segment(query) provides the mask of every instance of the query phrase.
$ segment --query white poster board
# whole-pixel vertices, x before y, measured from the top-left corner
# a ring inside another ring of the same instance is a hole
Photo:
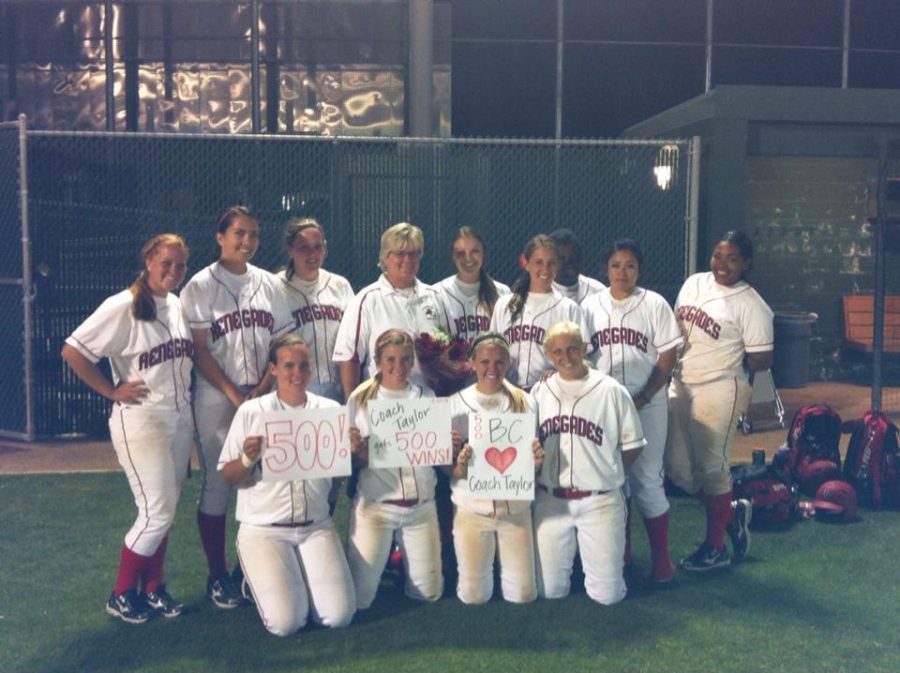
[[[283,481],[346,476],[351,473],[351,450],[349,438],[349,421],[346,407],[331,407],[320,409],[300,409],[270,411],[260,414],[253,433],[263,436],[263,449],[261,457],[262,481]]]
[[[420,467],[451,464],[453,459],[451,432],[451,419],[448,401],[443,398],[417,398],[397,400],[370,400],[367,406],[367,417],[369,428],[368,449],[369,467],[376,468]]]
[[[477,412],[469,414],[469,435],[468,442],[474,453],[468,465],[467,480],[469,496],[475,499],[534,500],[535,475],[534,458],[532,443],[535,437],[535,417],[533,413],[508,413],[496,414]]]

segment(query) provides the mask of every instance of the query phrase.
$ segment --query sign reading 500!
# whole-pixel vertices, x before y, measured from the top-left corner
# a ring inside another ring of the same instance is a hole
[[[370,433],[368,443],[370,467],[377,468],[416,467],[421,466],[447,465],[452,463],[451,420],[449,406],[446,399],[436,398],[421,398],[397,400],[373,400],[368,402],[367,413]]]
[[[330,407],[321,409],[306,409],[271,411],[261,415],[258,422],[259,433],[263,438],[263,451],[261,459],[263,481],[282,481],[345,476],[351,474],[351,454],[349,438],[349,425],[346,407]]]

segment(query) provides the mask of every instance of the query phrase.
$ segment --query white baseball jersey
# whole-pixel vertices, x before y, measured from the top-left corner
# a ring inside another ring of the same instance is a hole
[[[552,285],[553,290],[570,299],[579,305],[583,305],[583,302],[589,297],[598,293],[606,287],[601,281],[579,274],[577,283],[571,286],[566,286],[554,281]]]
[[[468,427],[469,413],[479,412],[502,413],[511,413],[509,396],[502,391],[492,395],[485,395],[477,391],[474,384],[450,396],[451,427],[464,438],[469,437]],[[473,513],[486,515],[511,514],[529,509],[531,501],[515,500],[505,500],[475,499],[470,496],[467,479],[453,479],[451,483],[451,499],[456,506]],[[536,411],[534,400],[529,394],[525,392],[526,412]]]
[[[343,277],[324,270],[319,271],[318,278],[313,281],[304,281],[295,274],[289,280],[284,270],[276,274],[280,281],[279,286],[294,320],[294,330],[308,345],[312,356],[313,370],[309,390],[317,394],[323,394],[327,391],[340,388],[339,367],[332,359],[337,334],[344,311],[354,294],[349,282]]]
[[[336,362],[354,361],[360,363],[362,379],[373,377],[377,372],[377,365],[374,359],[375,345],[379,336],[388,329],[401,329],[416,337],[423,332],[429,332],[439,327],[450,331],[442,304],[434,288],[416,279],[415,286],[407,289],[395,289],[382,274],[377,281],[362,289],[349,303],[338,331],[333,357]],[[417,382],[423,381],[417,362],[412,377]]]
[[[249,480],[242,483],[237,490],[236,518],[239,522],[255,525],[293,524],[325,520],[329,517],[328,497],[332,483],[331,478],[321,478],[290,481],[261,481],[261,463],[257,462],[253,468]],[[225,464],[241,456],[245,439],[258,431],[253,422],[264,412],[297,409],[286,404],[278,397],[277,390],[257,398],[246,401],[237,409],[219,458],[217,468],[220,472]],[[339,406],[337,402],[307,392],[306,409],[319,409]]]
[[[728,287],[716,283],[712,272],[693,274],[685,281],[676,300],[675,313],[685,340],[684,347],[674,375],[688,385],[735,377],[747,378],[743,368],[744,353],[771,351],[774,346],[773,312],[756,291],[745,280]]]
[[[417,499],[421,502],[433,500],[435,492],[436,476],[434,468],[430,466],[407,468],[363,468],[359,474],[358,493],[370,502],[380,502],[386,500],[413,500]],[[404,399],[428,397],[434,397],[434,393],[429,388],[410,382],[406,389],[401,391],[388,390],[380,386],[376,399]],[[362,437],[368,437],[370,432],[366,410],[351,396],[347,404],[351,426],[358,428]]]
[[[249,264],[246,273],[238,277],[216,262],[195,274],[180,293],[191,330],[208,330],[207,348],[230,381],[239,387],[255,387],[264,376],[268,360],[268,347],[272,336],[290,328],[292,320],[282,295],[278,290],[279,282],[273,274]],[[199,385],[210,386],[203,377],[198,377]]]
[[[492,314],[487,312],[484,306],[479,303],[478,294],[480,283],[471,284],[463,282],[454,274],[434,285],[443,302],[450,327],[451,335],[462,338],[471,343],[475,338],[489,329]],[[498,293],[498,297],[511,293],[508,286],[495,280],[494,283]]]
[[[122,404],[126,407],[156,408],[180,410],[190,406],[190,380],[193,363],[193,343],[190,329],[179,298],[170,293],[165,298],[154,297],[157,315],[152,321],[137,320],[132,314],[133,295],[129,288],[108,298],[66,339],[66,343],[73,347],[94,364],[104,357],[109,359],[114,384],[142,380],[149,390],[149,395],[136,404]]]
[[[505,295],[499,298],[495,306],[490,326],[490,330],[501,333],[510,345],[511,364],[507,376],[510,381],[520,387],[528,389],[538,381],[543,372],[554,367],[544,353],[544,339],[547,329],[558,321],[569,320],[581,326],[583,339],[588,344],[588,331],[581,308],[572,301],[554,292],[542,294],[529,293],[524,306],[516,321],[512,323],[508,306],[513,294]]]
[[[646,383],[657,361],[659,354],[679,345],[684,341],[672,310],[662,296],[654,292],[639,287],[625,300],[616,300],[607,288],[588,298],[582,305],[591,335],[592,353],[591,358],[599,370],[611,376],[624,385],[632,395],[640,391]],[[666,397],[665,385],[653,397],[662,400]]]
[[[539,410],[539,437],[546,454],[538,482],[548,489],[561,488],[589,491],[609,491],[620,488],[624,484],[625,474],[621,452],[642,448],[645,442],[637,410],[626,388],[613,378],[593,369],[589,369],[586,378],[575,381],[565,381],[556,373],[534,386],[532,393]]]

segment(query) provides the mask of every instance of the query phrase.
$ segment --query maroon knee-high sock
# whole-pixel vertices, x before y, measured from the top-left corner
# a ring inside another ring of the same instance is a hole
[[[724,539],[727,526],[733,515],[733,510],[731,506],[732,498],[732,491],[721,494],[705,497],[707,524],[706,543],[718,549],[724,548]]]
[[[208,563],[210,577],[218,577],[227,573],[227,564],[225,553],[226,515],[211,515],[198,511],[197,519],[202,544]]]
[[[674,576],[675,566],[670,556],[668,542],[669,515],[668,511],[654,518],[644,518],[643,521],[648,535],[651,554],[653,579],[659,582],[667,582]]]
[[[633,553],[632,549],[630,525],[631,525],[632,502],[631,498],[626,498],[626,505],[625,538],[625,546],[623,558],[624,566],[627,567],[633,562]]]
[[[131,550],[123,543],[120,555],[120,562],[117,574],[114,590],[116,596],[130,589],[136,589],[140,580],[144,568],[150,557],[143,556],[136,553]]]
[[[145,565],[142,580],[143,590],[145,594],[155,592],[163,582],[164,574],[164,564],[168,541],[168,535],[166,535],[161,542],[155,553],[151,556]]]

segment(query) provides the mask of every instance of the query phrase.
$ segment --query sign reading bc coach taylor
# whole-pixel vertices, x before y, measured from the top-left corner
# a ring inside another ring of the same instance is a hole
[[[330,407],[321,409],[301,409],[272,411],[261,414],[254,434],[263,436],[263,451],[261,459],[263,481],[284,481],[345,476],[351,474],[351,455],[349,437],[349,424],[346,407]]]
[[[436,398],[421,398],[397,400],[371,400],[367,408],[370,433],[368,441],[369,466],[375,468],[418,467],[422,466],[447,465],[452,463],[452,448],[450,410],[446,399]]]
[[[467,478],[469,496],[477,499],[534,500],[534,458],[532,444],[535,433],[535,416],[529,413],[517,414],[512,413],[494,414],[477,412],[469,414],[469,443],[474,453],[468,467]]]

